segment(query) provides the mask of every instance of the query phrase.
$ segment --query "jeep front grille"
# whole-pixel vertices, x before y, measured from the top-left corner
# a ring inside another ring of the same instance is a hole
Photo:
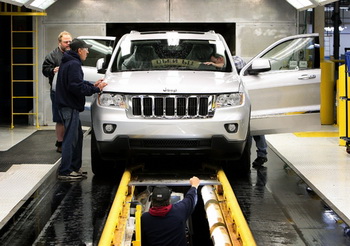
[[[170,118],[174,119],[179,118],[183,119],[184,118],[208,118],[213,117],[215,109],[214,108],[215,96],[211,95],[190,95],[186,96],[182,95],[176,95],[160,96],[156,95],[152,96],[148,95],[133,95],[129,97],[131,107],[129,108],[128,115],[131,118]]]

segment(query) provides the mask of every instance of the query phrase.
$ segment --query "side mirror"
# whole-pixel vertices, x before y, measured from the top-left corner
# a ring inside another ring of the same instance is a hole
[[[96,64],[97,72],[101,74],[105,74],[106,73],[106,69],[104,65],[105,63],[105,59],[103,58],[99,58],[101,59],[98,59]]]
[[[264,58],[260,58],[255,60],[254,60],[251,65],[248,69],[248,74],[252,75],[256,75],[262,72],[270,71],[271,69],[271,65],[269,59]]]

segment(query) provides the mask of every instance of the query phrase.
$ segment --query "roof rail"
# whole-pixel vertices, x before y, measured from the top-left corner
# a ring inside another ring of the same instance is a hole
[[[141,32],[134,30],[133,30],[129,32],[131,33],[129,34],[133,34],[138,33],[142,35],[145,34],[164,34],[168,32],[176,32],[182,34],[203,34],[207,33],[216,34],[215,31],[211,30],[212,31],[198,31],[174,30],[162,30],[142,31]]]

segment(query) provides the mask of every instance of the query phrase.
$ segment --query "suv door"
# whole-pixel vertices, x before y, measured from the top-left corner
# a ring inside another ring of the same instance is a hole
[[[84,79],[93,83],[102,78],[104,75],[98,74],[96,66],[98,60],[102,58],[106,61],[107,56],[112,54],[113,49],[115,41],[115,37],[103,36],[81,36],[77,38],[80,39],[93,46],[89,49],[89,53],[86,60],[83,63],[82,67],[84,74]],[[91,105],[92,97],[86,97],[85,110],[80,113],[80,117],[82,125],[91,126]]]
[[[314,127],[320,125],[320,85],[321,79],[320,58],[318,34],[306,34],[293,36],[282,39],[271,45],[247,63],[239,73],[249,93],[252,107],[251,114],[251,135],[257,135],[273,133],[290,132],[300,130],[306,130],[306,127]]]

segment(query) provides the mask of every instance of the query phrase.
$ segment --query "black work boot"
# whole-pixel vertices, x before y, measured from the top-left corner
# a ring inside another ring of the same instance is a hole
[[[268,161],[269,160],[265,157],[262,157],[258,156],[254,161],[252,164],[252,165],[254,168],[261,167],[264,163]]]
[[[56,141],[55,147],[56,146],[57,147],[56,152],[61,153],[62,153],[62,142]]]

